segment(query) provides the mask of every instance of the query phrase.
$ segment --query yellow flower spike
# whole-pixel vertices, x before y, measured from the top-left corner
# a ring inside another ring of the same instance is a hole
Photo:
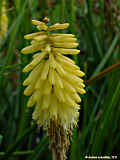
[[[23,70],[23,72],[27,72],[32,71],[22,84],[27,87],[24,92],[24,95],[31,96],[28,101],[27,106],[30,107],[36,105],[32,117],[36,121],[39,126],[43,126],[44,129],[48,129],[50,125],[51,121],[55,121],[62,126],[65,130],[70,129],[77,125],[77,122],[79,114],[79,108],[80,108],[79,104],[81,101],[79,94],[84,94],[85,92],[84,86],[85,87],[83,79],[81,78],[85,75],[75,63],[74,61],[66,56],[68,54],[72,55],[79,54],[80,51],[75,48],[78,46],[77,39],[74,34],[51,33],[51,31],[68,28],[69,24],[68,23],[62,24],[55,24],[48,27],[46,23],[35,20],[32,20],[32,24],[36,25],[39,30],[44,30],[34,33],[28,34],[23,37],[26,39],[30,39],[32,44],[22,49],[21,52],[24,54],[30,54],[35,53],[32,60]]]
[[[6,0],[3,0],[2,3],[1,5],[0,3],[1,7],[0,18],[0,44],[2,41],[5,37],[8,30],[8,20],[7,13],[6,4]]]

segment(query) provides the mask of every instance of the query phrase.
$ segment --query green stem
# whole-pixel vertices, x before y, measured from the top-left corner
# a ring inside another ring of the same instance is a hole
[[[119,67],[120,67],[120,61],[118,62],[115,64],[114,64],[111,66],[98,73],[97,75],[93,77],[88,79],[85,83],[87,85],[88,85],[94,81],[102,77],[113,70]]]

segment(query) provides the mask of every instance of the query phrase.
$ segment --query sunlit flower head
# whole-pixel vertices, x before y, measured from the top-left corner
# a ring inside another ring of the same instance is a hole
[[[29,76],[25,80],[23,83],[24,86],[27,86],[23,94],[30,97],[27,104],[28,107],[36,106],[33,113],[33,119],[36,120],[38,125],[48,129],[51,120],[57,121],[65,129],[72,128],[77,125],[77,122],[79,114],[79,108],[80,108],[79,104],[81,101],[79,94],[84,94],[85,92],[84,88],[85,86],[82,78],[84,74],[77,65],[75,65],[74,61],[65,55],[74,55],[80,52],[78,49],[74,49],[78,46],[77,39],[74,34],[52,33],[50,32],[56,30],[64,29],[68,28],[69,24],[68,23],[60,24],[55,24],[48,27],[45,23],[36,20],[32,20],[32,24],[36,25],[37,29],[41,31],[35,33],[29,34],[24,36],[25,39],[31,39],[31,44],[20,51],[24,54],[31,54],[35,53],[32,60],[23,70],[23,72],[30,72]]]

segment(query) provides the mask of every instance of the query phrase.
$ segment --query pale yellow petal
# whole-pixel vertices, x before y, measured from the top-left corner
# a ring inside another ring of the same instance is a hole
[[[68,54],[75,55],[75,54],[79,54],[80,50],[75,49],[71,49],[57,48],[52,48],[52,49],[53,52],[57,53],[66,54],[64,55]]]
[[[84,88],[85,86],[85,84],[84,83],[80,83],[79,86],[80,88]]]
[[[40,30],[45,30],[46,31],[48,27],[47,26],[44,22],[39,21],[35,20],[32,20],[32,24],[37,25],[37,28]]]
[[[65,125],[67,120],[68,120],[67,117],[67,115],[65,111],[65,107],[63,107],[68,105],[60,103],[59,105],[58,103],[58,114],[60,118],[64,125],[63,126]]]
[[[55,24],[49,27],[48,26],[48,31],[56,30],[61,29],[65,29],[69,27],[69,23],[59,24],[60,23],[56,24]]]
[[[44,80],[41,80],[40,76],[39,78],[36,82],[35,87],[35,89],[39,89],[39,91],[42,91],[44,86],[45,82]]]
[[[30,43],[31,45],[35,45],[39,43],[39,45],[43,45],[47,42],[45,40],[43,41],[39,41],[35,39],[33,39]]]
[[[45,44],[46,43],[40,43],[42,44],[38,43],[34,43],[36,44],[33,44],[22,49],[21,52],[21,53],[26,54],[31,54],[32,53],[40,50],[43,49],[43,48]]]
[[[30,84],[31,83],[32,83],[37,80],[40,74],[43,67],[44,63],[40,63],[40,64],[37,65],[39,66],[36,66],[25,80],[24,79],[23,85],[25,86]]]
[[[60,54],[57,54],[56,57],[56,59],[60,60],[58,61],[63,61],[67,63],[69,62],[70,63],[75,64],[75,62],[71,59],[67,57]]]
[[[78,103],[81,102],[81,99],[79,95],[75,92],[69,95]]]
[[[32,20],[32,24],[36,25],[40,25],[41,23],[45,23],[37,20]]]
[[[64,76],[66,74],[62,66],[57,62],[56,63],[56,69],[58,73],[62,76]]]
[[[50,68],[49,73],[48,79],[51,85],[52,83],[52,85],[55,84],[55,77],[54,73],[55,75],[54,71],[55,73],[54,69]]]
[[[61,88],[63,88],[63,85],[62,80],[58,73],[55,71],[55,75],[54,73],[55,77],[55,83],[56,87],[57,85]]]
[[[76,92],[75,88],[68,82],[66,80],[62,79],[64,87],[68,92]]]
[[[49,28],[44,24],[39,24],[41,25],[37,25],[37,29],[40,30],[44,30],[45,31]]]
[[[29,99],[27,103],[27,107],[31,107],[35,105],[34,93]]]
[[[52,86],[48,80],[46,80],[44,87],[43,94],[47,95],[51,93],[52,87]]]
[[[30,84],[30,79],[28,78],[26,78],[23,83],[23,86],[26,86]]]
[[[46,32],[38,32],[34,33],[28,34],[23,37],[26,39],[32,39],[36,37],[36,36],[45,35],[46,35]]]
[[[45,63],[43,62],[40,63],[33,69],[29,75],[30,80],[35,79],[39,76],[42,70]]]
[[[60,102],[65,102],[64,94],[62,89],[57,87],[58,86],[54,86],[54,91],[56,96]]]
[[[42,52],[43,53],[39,53],[38,57],[37,55],[36,58],[33,59],[31,63],[26,66],[23,70],[23,72],[28,72],[34,68],[39,62],[40,64],[40,62],[46,55],[46,53]]]
[[[76,36],[72,34],[67,34],[57,33],[53,33],[49,36],[51,37],[62,36],[66,38],[72,38]]]
[[[42,52],[41,52],[34,54],[32,57],[33,59],[40,55]]]
[[[51,47],[49,43],[47,44],[46,45],[44,49],[44,51],[50,54],[51,52]]]
[[[77,38],[71,38],[70,36],[70,38],[63,36],[58,36],[54,37],[52,36],[48,38],[52,41],[50,42],[58,42],[59,43],[60,42],[73,43],[77,41]]]
[[[65,71],[70,73],[71,74],[81,77],[82,77],[86,74],[85,73],[77,69],[74,69],[74,68],[63,65],[62,65]]]
[[[34,85],[29,85],[29,86],[25,88],[24,93],[24,95],[28,96],[31,95],[34,89]]]
[[[50,53],[49,58],[50,67],[54,69],[56,68],[56,62],[53,54],[51,54]]]
[[[72,84],[74,85],[72,86],[77,86],[81,83],[83,83],[83,80],[80,78],[74,75],[70,74],[66,72],[66,74],[64,78],[69,82]]]
[[[33,45],[38,42],[36,40],[32,40],[30,43],[30,45]]]
[[[77,104],[75,102],[67,92],[66,93],[64,89],[65,94],[64,92],[65,98],[65,102],[63,102],[71,106],[75,106]]]
[[[71,43],[63,42],[65,43],[61,42],[62,43],[53,42],[53,46],[55,47],[68,48],[68,49],[73,48],[75,48],[80,44],[76,43]]]
[[[70,62],[70,59],[69,61],[64,59],[59,58],[61,57],[56,56],[56,58],[62,66],[65,66],[71,68],[75,70],[80,70],[80,68],[76,65]]]
[[[41,75],[41,79],[44,80],[47,78],[49,70],[49,66],[50,66],[49,64],[49,60],[47,60],[44,65]]]
[[[85,89],[81,88],[76,88],[77,92],[79,92],[81,94],[85,94],[86,93]]]
[[[34,39],[38,41],[42,41],[46,40],[48,36],[46,35],[42,35],[38,36],[35,36]]]
[[[49,110],[50,114],[50,115],[52,118],[56,118],[57,120],[58,109],[57,111],[58,105],[58,103],[56,98],[53,94],[51,97],[51,102]]]
[[[50,104],[51,100],[51,96],[49,95],[44,95],[43,98],[42,106],[41,106],[43,110],[48,108]]]
[[[34,97],[35,102],[39,102],[41,100],[42,96],[42,92],[39,90],[35,90]]]

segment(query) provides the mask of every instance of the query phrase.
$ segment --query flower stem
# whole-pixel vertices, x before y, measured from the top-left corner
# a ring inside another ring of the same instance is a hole
[[[48,131],[48,136],[50,140],[50,147],[52,150],[53,156],[53,160],[66,160],[67,156],[66,158],[66,152],[68,149],[70,144],[69,141],[69,136],[67,132],[65,132],[64,128],[55,120],[51,120],[50,127]]]
[[[57,160],[56,149],[54,147],[52,151],[53,153],[53,160]]]
[[[118,62],[115,64],[114,64],[111,66],[98,73],[97,75],[93,77],[88,79],[85,83],[87,85],[88,85],[94,81],[100,78],[101,78],[108,73],[117,68],[120,67],[120,61]]]

